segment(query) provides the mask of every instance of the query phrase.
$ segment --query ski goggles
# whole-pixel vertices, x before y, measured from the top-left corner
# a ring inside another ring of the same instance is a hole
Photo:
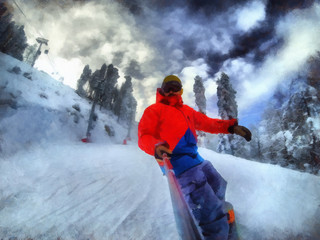
[[[162,89],[164,93],[177,92],[181,91],[182,87],[180,83],[176,81],[171,81],[166,83],[165,83],[163,87],[162,88]]]

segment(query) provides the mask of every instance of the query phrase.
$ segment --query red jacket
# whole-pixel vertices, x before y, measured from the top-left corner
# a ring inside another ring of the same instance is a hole
[[[156,103],[146,108],[138,126],[138,143],[140,148],[147,153],[151,155],[155,155],[155,148],[157,144],[167,143],[170,149],[173,153],[171,160],[176,176],[189,168],[202,162],[204,160],[198,155],[196,143],[197,141],[196,130],[199,130],[215,134],[222,133],[228,134],[228,127],[235,125],[237,121],[236,119],[228,120],[214,119],[210,118],[186,105],[184,105],[182,100],[181,95],[177,95],[168,97],[161,95],[158,88],[157,94]]]

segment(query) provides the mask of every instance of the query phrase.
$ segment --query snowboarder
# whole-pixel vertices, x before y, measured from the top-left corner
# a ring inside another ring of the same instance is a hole
[[[140,121],[138,129],[139,147],[147,153],[154,156],[161,167],[163,167],[163,161],[162,157],[164,152],[170,157],[170,161],[185,198],[194,216],[198,221],[205,239],[219,239],[223,240],[228,239],[229,226],[225,203],[225,193],[227,183],[209,161],[203,159],[199,154],[197,148],[196,130],[217,134],[219,133],[226,134],[234,133],[243,137],[249,142],[251,139],[251,133],[247,128],[238,125],[237,119],[225,120],[208,118],[205,114],[196,111],[190,107],[184,104],[181,96],[183,92],[181,80],[176,75],[170,75],[165,77],[160,88],[157,89],[156,99],[156,103],[146,108]]]

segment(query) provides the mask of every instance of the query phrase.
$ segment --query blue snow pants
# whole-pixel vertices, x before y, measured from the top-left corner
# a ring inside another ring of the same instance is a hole
[[[205,160],[200,164],[186,171],[177,177],[179,183],[186,200],[192,210],[195,217],[199,222],[199,225],[206,240],[228,240],[228,235],[229,227],[226,213],[224,210],[225,198],[225,194],[227,182],[226,182],[209,161]]]

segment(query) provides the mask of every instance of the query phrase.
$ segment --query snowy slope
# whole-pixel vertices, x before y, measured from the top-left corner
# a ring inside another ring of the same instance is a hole
[[[51,142],[64,142],[77,141],[86,135],[86,133],[91,104],[77,95],[73,89],[53,79],[46,73],[37,71],[27,64],[21,62],[7,55],[0,53],[0,146],[1,154],[11,154],[21,149],[25,149],[34,145],[45,146]],[[98,118],[96,126],[92,132],[93,141],[114,142],[122,142],[128,131],[118,124],[115,118],[107,112],[101,112],[97,106],[96,111]],[[110,139],[104,129],[105,123],[117,130],[116,135]],[[21,69],[20,73],[10,72],[16,65]]]
[[[134,145],[126,145],[85,144],[79,143],[67,145],[51,145],[44,149],[36,149],[26,152],[22,152],[0,163],[0,186],[1,192],[0,209],[0,237],[7,239],[13,236],[21,239],[29,237],[37,239],[93,239],[178,239],[166,180],[161,173],[152,157],[146,155]],[[200,149],[201,154],[212,162],[228,182],[227,199],[233,203],[236,211],[240,231],[244,239],[304,239],[297,235],[312,236],[306,239],[319,239],[319,206],[320,192],[319,177],[286,169],[276,166],[261,164],[230,156],[218,154],[206,149]]]
[[[166,179],[161,173],[153,158],[140,150],[134,141],[127,145],[120,145],[127,132],[110,114],[98,111],[98,122],[93,132],[94,142],[86,145],[78,140],[85,134],[90,105],[75,94],[74,90],[50,78],[47,74],[39,72],[27,65],[0,53],[0,239],[16,238],[21,239],[115,239],[145,239],[178,239]],[[224,178],[228,181],[227,198],[234,205],[240,232],[244,240],[274,239],[320,239],[320,177],[271,165],[258,163],[227,155],[219,154],[201,147],[200,152],[203,157],[211,161]],[[103,129],[106,123],[112,125],[117,133],[115,137],[108,137]],[[19,74],[7,72],[17,65],[22,69]],[[80,112],[73,108],[74,103],[80,106]],[[25,77],[23,73],[30,73],[31,80]]]
[[[177,239],[175,225],[165,179],[160,173],[160,171],[146,155],[133,146],[94,144],[86,144],[81,143],[67,146],[51,145],[45,150],[35,150],[18,154],[12,158],[0,163],[0,171],[3,173],[0,178],[1,199],[0,204],[0,236],[7,238],[14,236],[21,239],[29,237],[36,239],[56,239],[60,237],[64,239]],[[162,228],[166,226],[167,232]]]

